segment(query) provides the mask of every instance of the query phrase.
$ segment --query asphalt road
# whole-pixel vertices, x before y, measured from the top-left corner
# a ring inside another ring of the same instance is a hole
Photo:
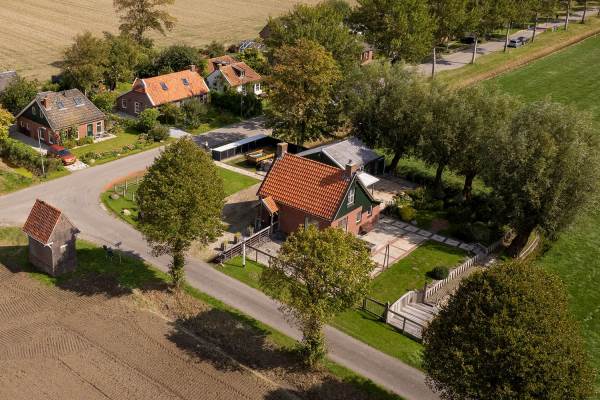
[[[118,246],[124,251],[140,257],[166,272],[170,261],[167,257],[153,257],[141,234],[129,225],[109,214],[100,202],[99,196],[110,183],[119,178],[144,169],[151,164],[159,152],[159,148],[76,172],[71,175],[0,197],[0,225],[23,225],[36,197],[61,209],[81,231],[81,237],[100,245]],[[326,327],[326,336],[331,359],[349,368],[407,399],[424,400],[439,398],[425,385],[423,373],[331,327]],[[296,339],[300,338],[300,332],[290,324],[278,309],[278,304],[261,292],[247,286],[219,272],[205,262],[189,258],[186,265],[186,275],[189,283],[200,290]],[[254,129],[246,123],[230,130]]]

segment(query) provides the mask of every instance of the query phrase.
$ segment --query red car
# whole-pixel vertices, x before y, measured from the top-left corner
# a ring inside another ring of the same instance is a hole
[[[77,158],[67,149],[62,146],[58,145],[51,145],[48,149],[48,155],[57,158],[61,159],[62,163],[65,165],[70,165],[76,162]]]

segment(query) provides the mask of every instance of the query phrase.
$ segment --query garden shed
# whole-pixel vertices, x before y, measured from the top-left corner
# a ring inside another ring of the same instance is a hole
[[[29,237],[29,260],[35,267],[52,276],[57,276],[75,270],[77,266],[76,247],[76,235],[80,232],[60,210],[43,201],[38,199],[34,205],[23,228],[24,233]]]

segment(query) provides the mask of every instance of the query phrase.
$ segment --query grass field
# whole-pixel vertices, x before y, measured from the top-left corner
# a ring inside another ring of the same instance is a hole
[[[24,75],[46,79],[59,71],[55,63],[60,60],[63,49],[71,43],[74,36],[86,30],[99,34],[105,31],[117,32],[119,23],[118,18],[114,13],[111,0],[2,0],[0,10],[0,57],[0,70],[15,69]],[[177,43],[199,46],[215,40],[231,43],[241,40],[255,37],[266,22],[269,16],[276,16],[285,12],[293,5],[301,1],[293,0],[254,0],[250,1],[238,0],[217,1],[211,0],[176,0],[170,11],[178,20],[175,29],[165,37],[154,35],[153,37],[159,46]],[[317,3],[317,0],[304,0],[303,3]]]
[[[576,317],[581,323],[595,369],[600,370],[600,212],[597,207],[580,216],[570,229],[563,233],[559,239],[538,263],[548,270],[557,273],[565,282],[569,290],[572,309]],[[561,52],[506,75],[501,76],[489,83],[498,85],[509,92],[521,96],[524,100],[532,101],[549,97],[556,101],[572,104],[583,110],[593,113],[597,125],[600,129],[600,84],[597,71],[600,64],[600,37],[596,36]],[[596,399],[600,399],[600,375],[597,375],[597,393]]]

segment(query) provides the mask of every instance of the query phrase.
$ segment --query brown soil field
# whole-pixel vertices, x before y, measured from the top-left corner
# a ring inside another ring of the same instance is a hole
[[[60,60],[62,51],[71,43],[74,36],[86,30],[99,34],[105,31],[116,32],[119,24],[118,18],[115,14],[112,6],[113,0],[2,0],[0,8],[0,70],[15,69],[25,76],[47,79],[51,74],[57,73],[56,62]],[[231,43],[241,40],[255,37],[266,22],[269,16],[276,16],[285,12],[298,2],[316,4],[318,0],[176,0],[170,11],[178,20],[176,28],[165,37],[158,35],[152,35],[158,46],[179,43],[200,46],[214,40]]]
[[[292,398],[280,386],[237,363],[212,347],[180,331],[175,334],[172,323],[154,313],[140,309],[132,299],[133,295],[119,296],[113,289],[102,293],[83,293],[78,286],[72,290],[55,288],[34,280],[24,273],[15,273],[0,265],[0,374],[0,398],[5,399],[155,399],[279,399]],[[193,355],[191,348],[198,349]]]

